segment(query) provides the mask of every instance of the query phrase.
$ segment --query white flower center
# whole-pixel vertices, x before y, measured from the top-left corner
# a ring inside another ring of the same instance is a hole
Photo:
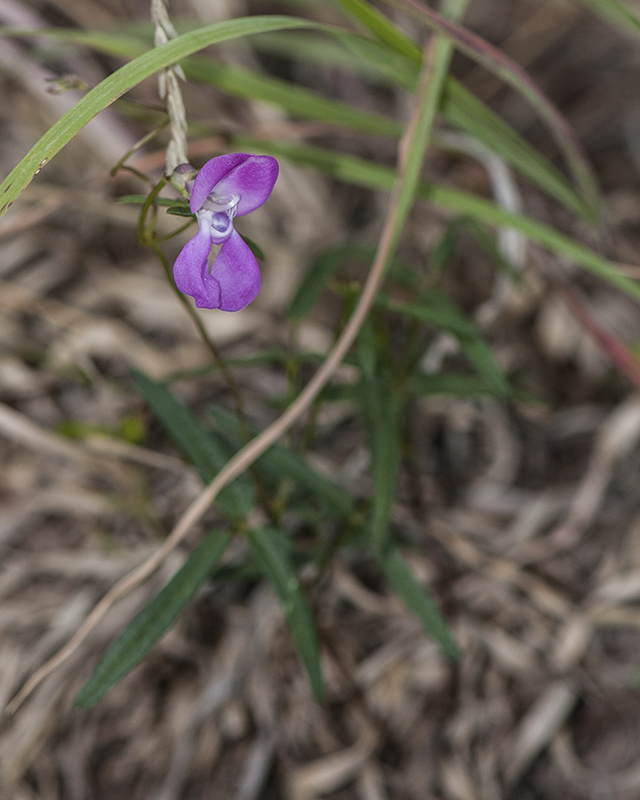
[[[217,195],[212,192],[207,198],[200,209],[196,213],[201,229],[208,232],[214,244],[220,244],[227,239],[233,229],[233,220],[240,197],[238,195],[224,196]]]
[[[212,192],[205,201],[201,209],[214,212],[223,212],[227,214],[232,218],[235,216],[236,208],[240,199],[239,195],[220,196]]]

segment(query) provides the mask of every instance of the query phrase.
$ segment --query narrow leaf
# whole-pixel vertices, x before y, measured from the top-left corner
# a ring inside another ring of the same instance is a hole
[[[144,53],[109,76],[88,93],[44,134],[0,185],[0,217],[8,208],[35,176],[81,128],[101,111],[143,80],[158,71],[210,45],[257,33],[292,28],[321,27],[310,21],[289,17],[273,15],[248,17],[226,21],[203,27],[177,37]]]
[[[595,12],[608,21],[614,24],[628,34],[640,37],[640,19],[626,4],[617,0],[582,0],[583,3],[588,6]]]
[[[142,372],[133,370],[132,379],[143,397],[156,417],[196,470],[205,484],[210,482],[224,466],[232,454],[211,431],[207,430],[185,405],[164,385],[156,382]],[[247,515],[255,503],[255,499],[252,486],[246,477],[241,476],[220,492],[217,499],[220,510],[232,519],[242,519]]]
[[[545,192],[570,210],[587,220],[592,220],[592,211],[561,172],[554,167],[546,158],[460,83],[450,76],[447,81],[441,104],[441,113],[452,125],[465,132],[483,144]]]
[[[426,590],[420,585],[396,546],[389,544],[383,552],[375,552],[384,574],[390,585],[401,598],[407,607],[421,623],[424,628],[436,641],[446,656],[453,660],[459,660],[460,654],[457,645],[450,632],[448,627],[437,606]]]
[[[575,133],[566,119],[526,72],[516,62],[482,38],[443,15],[416,0],[385,0],[390,4],[400,9],[419,22],[443,36],[450,37],[455,47],[517,90],[526,99],[530,102],[548,126],[564,156],[585,201],[591,209],[595,219],[599,217],[600,200],[598,187],[590,166]]]
[[[284,109],[295,117],[316,120],[369,133],[375,133],[390,136],[400,136],[403,127],[394,119],[362,110],[351,105],[327,98],[319,93],[277,78],[261,75],[239,66],[209,60],[192,58],[184,62],[183,68],[187,77],[198,82],[214,86],[232,95],[275,105]]]
[[[301,321],[308,316],[328,282],[349,257],[355,257],[370,264],[376,252],[370,247],[354,243],[346,243],[329,249],[320,254],[313,262],[303,277],[287,309],[287,316],[294,321]]]
[[[228,547],[231,537],[225,531],[215,530],[210,533],[192,552],[180,569],[169,582],[131,621],[109,648],[76,698],[75,705],[84,708],[92,706],[116,683],[141,661],[152,646],[171,626],[186,605],[214,568]]]
[[[269,448],[258,461],[266,478],[272,481],[284,478],[293,481],[299,486],[316,496],[325,506],[330,515],[339,519],[347,518],[353,510],[353,499],[347,490],[310,466],[302,457],[283,445],[276,444]],[[242,444],[238,423],[234,416],[219,406],[211,406],[209,410],[220,431],[234,447],[239,448]]]
[[[273,587],[280,600],[289,629],[307,673],[313,695],[317,702],[322,703],[324,692],[320,656],[320,649],[314,621],[308,601],[290,559],[290,543],[288,537],[280,530],[266,527],[250,531],[248,535],[248,542],[251,553],[256,563]]]
[[[410,303],[400,303],[391,300],[381,292],[378,301],[390,309],[409,317],[433,324],[449,332],[455,336],[462,350],[470,362],[485,380],[490,388],[499,396],[506,396],[511,392],[505,377],[495,361],[491,350],[475,326],[451,301],[446,295],[440,292],[431,291],[420,295],[416,300]]]
[[[611,262],[556,230],[527,216],[503,210],[491,201],[451,187],[422,182],[418,185],[417,196],[444,208],[472,217],[489,225],[517,230],[533,241],[556,253],[566,256],[594,274],[640,301],[640,287],[637,282],[618,271]],[[234,137],[234,141],[241,146],[248,147],[298,163],[312,166],[344,182],[379,190],[390,191],[393,185],[394,173],[392,169],[355,157],[292,142],[277,142],[239,137]]]

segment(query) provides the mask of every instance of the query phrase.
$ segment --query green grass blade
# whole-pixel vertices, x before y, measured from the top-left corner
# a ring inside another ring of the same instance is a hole
[[[424,628],[436,641],[446,656],[453,660],[458,660],[460,656],[459,650],[440,611],[431,597],[417,580],[397,548],[389,544],[382,553],[375,552],[386,579],[408,608],[420,622]]]
[[[216,23],[182,35],[137,57],[104,80],[88,93],[44,134],[0,185],[1,216],[40,170],[60,151],[81,128],[101,111],[143,80],[158,71],[210,45],[257,33],[294,28],[318,27],[315,23],[295,18],[280,16],[256,16]]]
[[[450,37],[455,47],[518,91],[535,109],[548,126],[564,156],[583,198],[592,212],[594,220],[599,218],[600,200],[599,190],[591,169],[580,144],[568,122],[527,73],[513,60],[485,40],[443,15],[414,0],[386,0],[390,4],[399,8],[417,21],[441,35]]]
[[[430,142],[436,114],[438,110],[453,51],[453,43],[444,37],[436,37],[432,47],[431,62],[423,87],[419,86],[417,93],[417,114],[415,132],[408,144],[403,176],[397,195],[397,210],[392,234],[388,262],[393,257],[397,243],[401,235],[411,207],[413,204],[420,179],[420,173],[425,153]],[[448,14],[455,18],[461,18],[469,0],[443,0]]]
[[[209,534],[191,553],[183,565],[164,588],[136,615],[109,648],[74,701],[76,706],[84,708],[92,706],[116,683],[140,662],[155,642],[169,629],[183,609],[214,568],[228,547],[231,537],[225,531],[215,530]]]
[[[380,40],[418,65],[422,63],[422,52],[416,44],[391,23],[379,12],[369,4],[361,0],[333,0],[337,5],[352,18],[358,22]]]
[[[371,533],[373,545],[376,550],[382,550],[387,539],[400,468],[401,450],[401,429],[402,417],[405,407],[404,398],[389,390],[387,381],[379,378],[378,380],[363,379],[358,395],[367,425],[371,462],[372,484],[372,510]]]
[[[417,187],[417,196],[436,205],[470,217],[489,225],[514,229],[553,252],[568,257],[584,268],[640,301],[640,285],[617,270],[608,260],[551,227],[523,215],[503,210],[492,202],[454,188],[421,182]],[[239,145],[289,160],[294,163],[312,166],[333,176],[338,180],[373,189],[390,191],[393,185],[394,173],[392,169],[355,157],[292,142],[271,142],[243,137],[233,137]]]
[[[586,206],[590,209],[592,219],[599,216],[599,192],[591,171],[573,132],[567,122],[526,73],[513,61],[481,39],[458,25],[453,21],[414,0],[387,0],[423,24],[443,35],[450,36],[460,50],[518,90],[533,105],[552,131],[581,190]],[[418,64],[421,62],[421,53],[414,43],[401,33],[377,11],[362,0],[333,0],[346,12],[382,41]]]
[[[402,126],[393,119],[358,109],[345,103],[327,98],[316,92],[280,79],[261,75],[239,66],[202,59],[191,58],[183,63],[183,68],[187,77],[192,80],[214,86],[232,95],[246,99],[257,100],[278,106],[297,118],[317,120],[327,124],[342,126],[364,132],[398,137],[402,132]]]
[[[353,512],[354,500],[348,491],[313,468],[300,456],[285,446],[276,444],[271,447],[258,461],[267,480],[289,479],[318,498],[332,517],[343,520]],[[234,447],[239,448],[242,444],[239,426],[234,416],[218,406],[211,406],[209,410],[220,432]]]
[[[113,33],[105,31],[88,31],[69,28],[56,28],[28,29],[5,27],[0,27],[0,37],[28,38],[32,39],[46,37],[87,47],[111,56],[128,59],[138,56],[151,48],[151,38],[146,38],[133,34],[128,34],[123,32]]]
[[[406,162],[400,166],[391,201],[396,204],[393,214],[393,224],[385,266],[388,270],[415,198],[425,153],[430,142],[435,118],[446,79],[453,50],[452,42],[442,37],[436,37],[431,45],[429,69],[423,69],[423,74],[417,90],[415,116],[409,124],[409,131],[413,125],[412,134],[407,142]],[[381,380],[378,385],[387,402],[387,409],[372,408],[372,421],[376,426],[371,442],[374,484],[373,535],[374,547],[381,550],[386,539],[400,460],[400,415],[404,400],[388,389],[389,383]],[[461,18],[469,0],[444,0],[443,6],[444,12],[457,19]],[[365,408],[376,400],[369,394]],[[375,392],[375,387],[365,386]],[[368,331],[365,326],[363,336]]]
[[[498,394],[493,387],[489,386],[485,380],[475,375],[469,375],[453,373],[446,373],[430,374],[417,372],[412,375],[411,382],[411,388],[414,393],[420,396],[438,395],[471,398],[482,396],[498,397],[504,400],[504,394],[501,390]]]
[[[387,135],[399,135],[401,128],[394,120],[377,114],[370,114],[283,81],[259,75],[244,68],[198,59],[189,59],[182,64],[188,76],[217,86],[230,94],[275,104],[302,118],[318,119],[359,130]],[[440,109],[450,123],[482,142],[551,196],[586,219],[591,219],[591,212],[561,173],[512,129],[454,79],[448,77]],[[257,46],[306,61],[343,65],[370,76],[376,75],[414,91],[419,70],[414,60],[408,59],[386,45],[355,34],[333,31],[334,40],[301,34],[291,31],[256,36],[254,42]],[[129,35],[58,28],[38,30],[38,35],[88,46],[100,52],[125,58],[133,58],[151,49],[146,39]],[[33,36],[33,30],[0,28],[0,36]]]
[[[290,543],[286,534],[279,530],[267,527],[250,531],[248,535],[248,544],[254,560],[273,587],[281,603],[289,629],[307,674],[314,698],[320,703],[323,701],[324,690],[320,656],[320,649],[313,616],[308,602],[290,558]]]
[[[567,208],[587,220],[593,219],[592,211],[566,178],[541,154],[454,78],[448,77],[441,105],[441,113],[451,124],[475,138],[530,180],[534,184]]]
[[[614,24],[625,32],[632,35],[640,36],[640,20],[636,14],[625,4],[616,0],[582,0],[583,3],[588,6],[595,12],[608,21]]]
[[[326,250],[314,259],[301,281],[287,309],[287,317],[293,321],[300,322],[308,316],[329,281],[341,267],[348,258],[353,257],[365,261],[370,266],[376,251],[371,247],[349,242]]]
[[[381,293],[378,300],[391,310],[417,320],[435,325],[450,332],[457,339],[461,349],[491,390],[498,396],[507,397],[511,392],[507,380],[495,361],[492,351],[474,324],[458,309],[446,295],[440,292],[433,291],[420,295],[416,300],[409,303],[400,303],[391,300]]]
[[[140,371],[134,370],[131,375],[135,385],[153,413],[198,473],[204,484],[208,484],[226,464],[231,454],[228,450],[212,432],[206,429],[189,409],[164,385],[153,380]],[[255,505],[254,489],[246,476],[241,476],[220,492],[217,499],[218,506],[225,515],[233,519],[243,519]]]

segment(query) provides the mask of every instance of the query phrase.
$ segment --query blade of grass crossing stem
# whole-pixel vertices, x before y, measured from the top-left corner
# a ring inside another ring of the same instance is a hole
[[[539,115],[547,124],[564,156],[585,201],[592,212],[594,221],[600,217],[600,196],[598,187],[589,164],[569,123],[524,70],[514,61],[485,40],[459,25],[444,13],[439,13],[415,0],[385,0],[391,5],[399,9],[427,27],[443,36],[450,37],[455,47],[515,89],[533,105]]]
[[[249,17],[226,21],[203,27],[177,37],[139,56],[106,78],[91,90],[44,134],[0,185],[0,217],[4,214],[12,203],[35,176],[81,128],[101,111],[129,90],[154,73],[210,45],[257,33],[296,28],[319,28],[327,31],[327,26],[320,26],[314,22],[296,18],[275,15]]]
[[[140,371],[133,370],[132,379],[152,412],[194,467],[205,484],[209,483],[226,464],[231,454],[211,431],[207,430],[184,404],[164,385],[156,382]],[[220,492],[217,500],[220,510],[227,516],[233,519],[243,519],[256,504],[252,485],[245,476],[241,476]]]
[[[249,548],[254,560],[273,587],[281,603],[289,629],[306,671],[313,695],[317,702],[322,702],[324,692],[320,656],[320,649],[313,617],[309,604],[290,559],[290,543],[287,535],[277,529],[264,527],[250,531],[248,535]]]
[[[340,519],[349,516],[353,509],[353,498],[347,490],[313,468],[299,455],[283,445],[275,444],[258,459],[266,479],[288,479],[317,497],[332,517]],[[223,437],[224,435],[232,446],[239,449],[243,444],[238,423],[233,414],[218,406],[210,406],[209,411]],[[256,431],[250,430],[251,435],[255,435]]]
[[[183,565],[164,588],[135,616],[105,654],[75,700],[75,705],[84,708],[92,706],[116,683],[141,661],[151,647],[169,628],[217,564],[229,545],[231,538],[229,534],[219,529],[210,533],[191,553]]]
[[[283,80],[260,75],[242,67],[223,63],[193,58],[184,62],[183,69],[188,78],[205,84],[212,85],[232,95],[248,99],[255,99],[278,106],[298,118],[318,120],[328,124],[343,126],[364,132],[398,137],[402,131],[402,127],[395,119],[360,110],[340,101],[329,99],[318,93]]]
[[[316,257],[303,277],[287,309],[287,317],[295,322],[300,322],[308,316],[329,281],[334,275],[350,257],[358,258],[364,261],[370,266],[375,255],[375,249],[358,243],[347,242],[347,243],[330,248]]]
[[[307,89],[233,65],[199,59],[186,59],[183,64],[184,71],[193,80],[214,85],[230,94],[276,105],[301,118],[319,119],[323,121],[385,135],[400,135],[401,128],[395,120],[356,109]],[[482,142],[551,196],[586,219],[590,219],[591,212],[563,175],[551,165],[549,161],[454,79],[449,76],[443,95],[440,112],[454,125]],[[337,60],[336,48],[349,58],[345,65],[355,68],[366,65],[370,74],[374,71],[414,92],[419,72],[418,65],[387,46],[359,35],[340,32],[332,32],[341,43],[318,39],[304,41],[292,31],[284,34],[273,34],[281,43],[277,51],[291,54],[301,60],[320,60],[320,54],[327,51],[322,63],[333,63]],[[109,34],[50,28],[39,31],[39,35],[86,45],[106,54],[133,58],[149,49],[143,39]],[[0,29],[0,35],[33,36],[33,30]]]
[[[519,231],[529,239],[560,255],[568,257],[592,273],[640,301],[640,286],[633,280],[618,271],[609,261],[554,229],[529,217],[502,209],[492,202],[460,190],[431,183],[421,182],[417,188],[417,196],[438,206],[466,215],[491,226],[509,228]],[[358,158],[306,145],[289,142],[277,142],[240,137],[232,137],[238,146],[284,158],[292,162],[312,166],[344,182],[377,190],[390,191],[393,186],[394,174],[393,169]]]
[[[491,349],[473,323],[441,292],[424,293],[412,303],[398,303],[390,300],[383,294],[379,294],[379,301],[391,310],[421,321],[433,324],[451,333],[457,340],[464,354],[496,395],[506,397],[510,394],[510,387],[504,375],[496,362]]]
[[[430,141],[434,122],[448,71],[453,49],[451,41],[443,37],[436,36],[428,50],[431,60],[430,69],[423,71],[424,85],[418,88],[418,103],[414,134],[409,141],[404,168],[403,178],[396,198],[397,206],[389,251],[389,261],[392,257],[414,200],[419,181],[421,168],[425,153]],[[457,19],[461,18],[470,0],[444,0],[443,12]]]
[[[415,43],[393,25],[379,12],[369,4],[360,0],[333,0],[335,4],[339,6],[351,17],[357,21],[379,39],[394,49],[419,65],[422,60],[422,53]]]
[[[593,217],[592,211],[566,178],[541,154],[454,78],[449,77],[445,87],[440,110],[442,114],[451,124],[467,133],[482,143],[541,189],[570,210],[587,220]]]
[[[440,646],[445,655],[454,660],[458,660],[460,655],[458,647],[448,627],[437,606],[431,597],[416,579],[397,547],[389,543],[382,552],[376,551],[376,555],[386,579],[408,608]]]
[[[592,218],[599,216],[599,193],[591,171],[569,125],[523,70],[515,63],[484,41],[446,17],[453,17],[444,8],[441,15],[423,5],[406,0],[387,0],[419,20],[423,24],[445,35],[451,36],[459,49],[515,88],[531,102],[550,127],[582,192],[583,198]],[[420,54],[415,44],[402,34],[378,12],[362,0],[334,0],[338,5],[380,39],[415,62],[420,64]]]

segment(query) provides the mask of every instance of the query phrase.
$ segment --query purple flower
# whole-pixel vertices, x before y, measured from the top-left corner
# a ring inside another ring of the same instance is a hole
[[[260,290],[261,277],[258,265],[250,249],[233,227],[233,218],[250,213],[262,205],[271,193],[278,175],[278,163],[273,157],[238,153],[215,157],[205,164],[195,178],[190,194],[190,209],[196,215],[199,231],[184,247],[174,263],[174,279],[180,291],[193,297],[198,308],[218,308],[225,311],[238,311],[254,300]],[[213,244],[222,246],[209,269],[208,258]]]

